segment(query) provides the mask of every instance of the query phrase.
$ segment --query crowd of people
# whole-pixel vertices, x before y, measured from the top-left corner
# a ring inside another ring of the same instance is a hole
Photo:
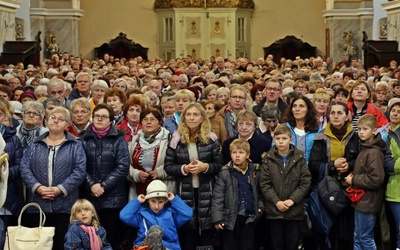
[[[0,133],[6,142],[10,171],[6,201],[0,212],[0,217],[8,226],[15,225],[23,203],[37,202],[47,216],[46,226],[55,226],[53,249],[104,249],[132,249],[133,245],[151,244],[152,240],[159,239],[162,243],[159,248],[193,250],[198,246],[212,246],[216,249],[260,250],[329,249],[400,249],[400,81],[400,69],[397,62],[365,69],[358,59],[344,56],[337,62],[323,57],[274,60],[272,55],[254,61],[244,58],[230,60],[219,57],[206,60],[189,56],[172,60],[133,58],[116,58],[107,54],[91,61],[65,52],[37,65],[0,65]],[[307,222],[306,210],[309,196],[324,175],[330,175],[344,191],[350,186],[366,191],[360,201],[347,205],[335,218],[328,236],[329,242]],[[40,217],[35,210],[28,209],[23,218],[27,226],[37,226]]]

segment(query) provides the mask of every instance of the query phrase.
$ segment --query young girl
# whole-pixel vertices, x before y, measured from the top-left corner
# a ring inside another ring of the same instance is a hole
[[[67,250],[77,249],[100,250],[112,250],[111,245],[107,242],[106,237],[106,232],[104,228],[100,226],[100,225],[97,213],[92,203],[85,199],[78,199],[74,204],[71,210],[70,225],[67,233],[65,237],[64,249]]]

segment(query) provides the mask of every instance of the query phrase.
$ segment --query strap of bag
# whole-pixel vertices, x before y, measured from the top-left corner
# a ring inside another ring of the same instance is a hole
[[[42,210],[39,204],[35,203],[28,203],[22,208],[18,218],[18,226],[21,226],[21,219],[22,215],[25,211],[27,208],[32,206],[38,208],[40,217],[39,223],[39,227],[43,227],[45,223],[46,219],[46,215],[45,214]]]

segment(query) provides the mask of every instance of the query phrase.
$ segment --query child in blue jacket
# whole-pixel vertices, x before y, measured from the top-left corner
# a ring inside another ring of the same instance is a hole
[[[125,223],[131,226],[138,228],[138,235],[134,243],[134,246],[148,245],[161,244],[156,242],[151,242],[149,232],[159,232],[153,228],[161,228],[162,232],[159,236],[162,240],[162,245],[167,248],[173,250],[181,250],[178,237],[177,228],[183,225],[191,219],[193,215],[192,209],[182,201],[180,197],[167,191],[166,185],[161,180],[153,180],[148,186],[146,191],[146,197],[142,194],[135,198],[124,207],[120,213],[120,219]],[[152,239],[156,238],[158,237],[152,237]]]

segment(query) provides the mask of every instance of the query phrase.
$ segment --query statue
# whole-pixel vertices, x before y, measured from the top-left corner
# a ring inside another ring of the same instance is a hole
[[[353,35],[352,31],[348,31],[350,32],[344,32],[343,38],[344,42],[339,44],[339,48],[341,48],[344,50],[344,54],[349,58],[356,56],[358,48],[355,44],[353,40]]]
[[[50,31],[46,37],[46,43],[48,47],[47,47],[46,51],[49,53],[50,57],[55,54],[59,53],[59,48],[56,42],[56,37],[52,31]]]

